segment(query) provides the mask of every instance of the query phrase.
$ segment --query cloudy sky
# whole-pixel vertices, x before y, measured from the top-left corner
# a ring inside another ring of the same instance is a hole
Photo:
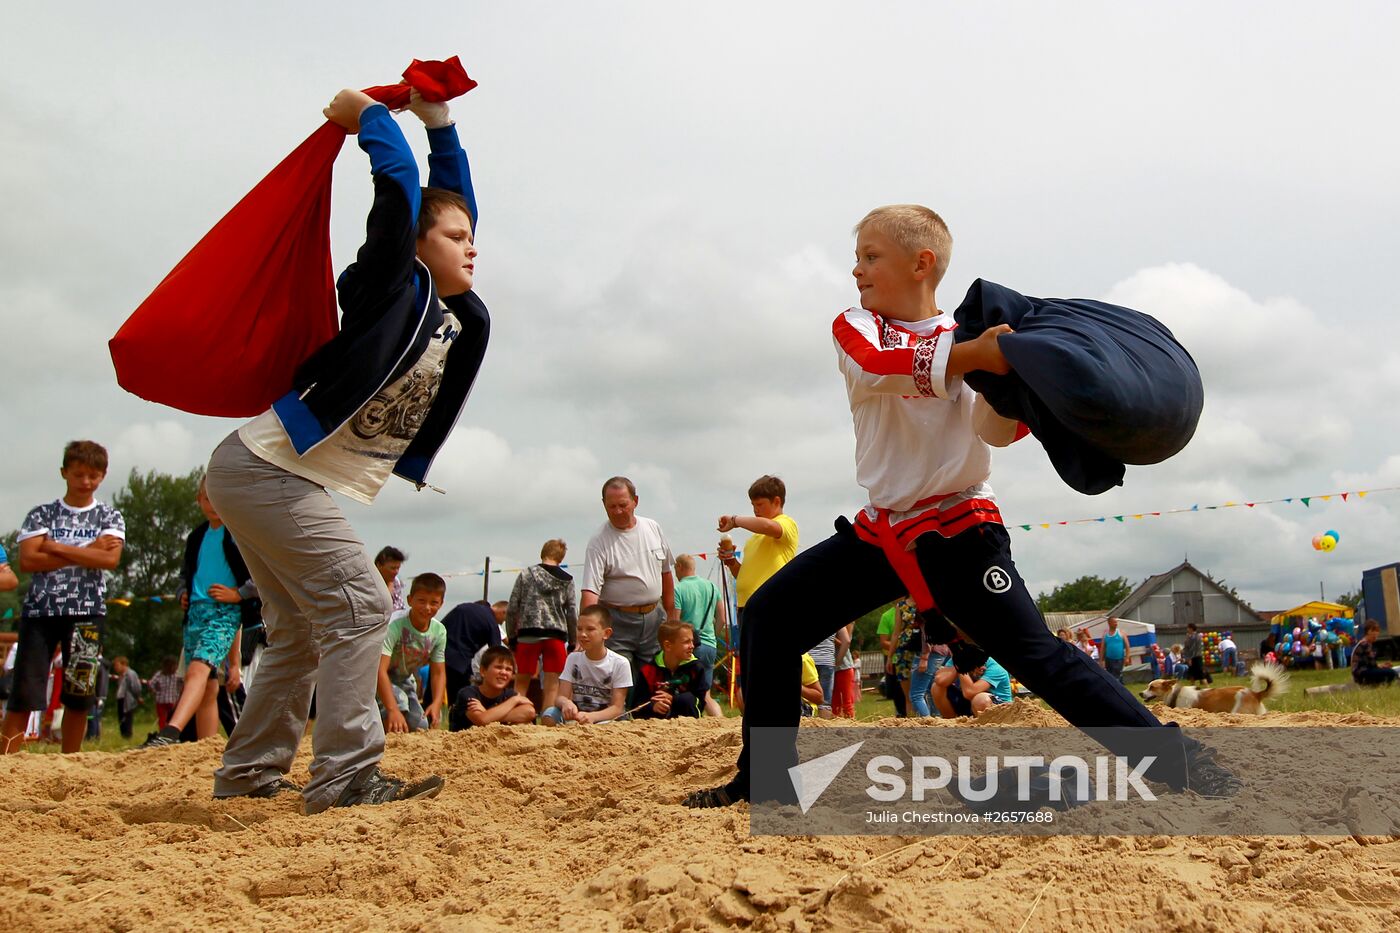
[[[1035,295],[1102,298],[1146,311],[1165,321],[1201,365],[1207,406],[1193,444],[1167,464],[1130,469],[1124,487],[1095,498],[1068,490],[1032,439],[998,455],[992,480],[1008,522],[1019,525],[1400,485],[1400,349],[1390,272],[1400,245],[1399,129],[1390,117],[1400,66],[1392,53],[1400,12],[1393,4],[1041,3],[415,3],[411,22],[371,3],[63,5],[26,9],[1,35],[0,312],[4,338],[0,527],[16,528],[29,506],[61,493],[57,458],[66,439],[92,436],[113,452],[109,495],[132,468],[185,472],[238,423],[192,416],[136,399],[116,386],[105,341],[209,226],[320,123],[319,110],[339,87],[390,83],[411,59],[459,55],[481,86],[452,107],[474,169],[482,215],[476,288],[493,312],[492,344],[475,392],[431,479],[447,497],[394,481],[373,507],[344,506],[371,548],[391,542],[410,552],[409,572],[531,563],[545,538],[566,537],[576,558],[603,517],[597,487],[609,474],[628,473],[678,551],[712,549],[716,515],[745,509],[747,483],[767,471],[784,477],[807,545],[865,502],[854,479],[851,422],[829,337],[832,317],[853,302],[850,227],[873,205],[915,200],[942,212],[957,243],[939,303],[951,310],[977,276]],[[1018,565],[1034,592],[1088,573],[1139,580],[1189,557],[1264,610],[1357,588],[1362,569],[1400,559],[1400,492],[1367,497],[1013,532]],[[370,189],[364,153],[348,144],[337,165],[332,240],[338,266],[357,248]],[[1337,552],[1315,553],[1310,538],[1331,528],[1343,535]],[[479,597],[481,577],[454,578],[450,598]],[[409,139],[425,153],[414,118],[403,116]]]

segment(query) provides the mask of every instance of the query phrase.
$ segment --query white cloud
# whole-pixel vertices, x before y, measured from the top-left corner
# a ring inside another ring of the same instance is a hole
[[[1393,399],[1400,390],[1399,330],[1386,258],[1400,251],[1400,184],[1386,157],[1400,142],[1394,123],[1375,119],[1400,72],[1386,45],[1398,17],[1392,5],[1271,9],[1271,42],[1238,46],[1249,15],[1218,4],[1180,14],[1112,4],[1073,22],[1032,3],[1005,14],[911,2],[868,12],[887,54],[851,57],[849,7],[821,2],[756,6],[735,34],[731,11],[621,2],[601,14],[558,3],[539,11],[471,6],[437,10],[434,28],[463,45],[425,50],[417,24],[383,25],[368,52],[359,32],[374,6],[346,0],[329,21],[318,8],[277,9],[277,31],[261,17],[171,7],[156,41],[148,23],[102,3],[33,11],[9,30],[0,116],[18,130],[0,184],[0,331],[6,339],[0,526],[57,492],[57,453],[72,436],[102,439],[113,449],[113,483],[132,467],[182,472],[200,464],[231,425],[151,407],[116,388],[104,343],[188,246],[317,124],[324,99],[345,83],[382,84],[414,56],[460,53],[482,86],[452,108],[472,158],[482,207],[480,288],[493,313],[493,345],[462,422],[430,477],[448,496],[392,482],[375,507],[345,506],[370,546],[396,541],[422,566],[461,569],[489,555],[520,563],[556,534],[581,547],[603,518],[597,488],[608,475],[628,472],[679,550],[711,547],[715,515],[743,508],[748,482],[764,471],[783,475],[808,545],[856,507],[850,421],[830,342],[829,321],[850,301],[849,228],[874,204],[926,200],[950,220],[959,244],[942,298],[948,307],[979,274],[1030,293],[1102,296],[1158,315],[1196,356],[1208,399],[1195,442],[1167,464],[1129,470],[1126,487],[1092,499],[1067,490],[1032,441],[997,455],[993,483],[1010,518],[1055,520],[1400,483]],[[1087,573],[1138,579],[1190,556],[1266,607],[1314,594],[1320,574],[1331,593],[1356,586],[1361,568],[1393,560],[1400,508],[1383,494],[1357,502],[1261,507],[1015,534],[1018,564],[1037,589]],[[345,263],[358,243],[369,198],[363,153],[348,144],[335,172],[335,261]],[[1344,536],[1338,551],[1321,558],[1307,540],[1334,523]],[[1300,107],[1321,122],[1280,146],[1275,126],[1292,126]],[[71,64],[56,92],[50,60],[59,53]],[[1007,53],[991,63],[983,52],[992,39]]]
[[[207,461],[210,451],[196,448],[196,437],[185,424],[172,420],[131,424],[122,428],[108,445],[110,459],[113,463],[138,465],[143,470],[156,470],[168,473],[183,473],[191,469],[191,464],[200,465]]]

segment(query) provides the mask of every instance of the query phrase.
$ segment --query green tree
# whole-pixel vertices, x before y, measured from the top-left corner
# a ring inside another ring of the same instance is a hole
[[[1356,589],[1343,594],[1337,598],[1337,602],[1354,610],[1358,609],[1363,597],[1361,589]]]
[[[153,471],[142,473],[133,469],[124,487],[112,496],[112,504],[122,512],[126,528],[126,540],[121,563],[108,580],[108,598],[131,599],[130,605],[110,604],[105,653],[108,658],[125,654],[135,668],[145,676],[154,671],[163,656],[180,652],[183,613],[174,597],[179,587],[185,541],[189,531],[204,519],[195,499],[203,470],[197,469],[180,477]]]
[[[1107,611],[1123,600],[1131,591],[1131,587],[1123,576],[1108,581],[1098,576],[1083,576],[1073,581],[1060,585],[1049,593],[1040,593],[1037,598],[1037,604],[1042,612],[1076,612]]]

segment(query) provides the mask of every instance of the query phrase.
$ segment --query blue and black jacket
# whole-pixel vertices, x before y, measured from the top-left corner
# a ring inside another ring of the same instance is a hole
[[[668,693],[674,698],[688,697],[691,702],[675,702],[668,713],[664,716],[656,712],[649,703],[633,713],[634,718],[640,719],[663,718],[678,718],[684,716],[699,716],[705,694],[704,683],[705,670],[700,661],[693,655],[683,661],[673,670],[666,667],[664,653],[659,651],[654,658],[639,665],[638,672],[640,681],[637,685],[636,695],[650,698],[660,691]]]
[[[246,630],[262,624],[261,605],[256,585],[252,582],[249,570],[231,533],[226,528],[222,543],[223,556],[235,578],[242,600],[239,605],[241,628]],[[181,594],[192,594],[197,571],[199,554],[205,536],[210,529],[210,523],[206,520],[192,530],[187,539],[181,570]]]
[[[341,313],[340,332],[303,363],[296,373],[293,390],[272,404],[297,454],[302,456],[337,430],[386,385],[403,375],[418,361],[444,318],[429,272],[416,257],[416,223],[421,200],[418,166],[400,128],[386,107],[376,104],[361,112],[358,143],[370,156],[375,194],[363,247],[336,283]],[[462,333],[449,349],[441,387],[419,430],[392,471],[422,487],[432,461],[458,419],[479,370],[489,337],[489,312],[473,290],[442,301],[461,323]],[[452,125],[426,130],[429,142],[429,186],[461,193],[468,205],[475,235],[478,216],[467,159]]]

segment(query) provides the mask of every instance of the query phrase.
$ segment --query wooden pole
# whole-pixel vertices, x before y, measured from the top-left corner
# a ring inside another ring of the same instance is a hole
[[[734,610],[734,618],[730,618],[730,605],[727,569],[722,561],[718,561],[722,588],[722,597],[724,601],[726,610],[726,626],[725,639],[729,649],[730,663],[730,672],[728,690],[728,700],[730,707],[734,707],[739,675],[739,655],[736,647],[732,642],[732,634],[737,631],[737,606]]]
[[[488,555],[485,559],[485,563],[483,577],[483,600],[489,601],[489,582],[491,570],[490,569],[491,560]]]

